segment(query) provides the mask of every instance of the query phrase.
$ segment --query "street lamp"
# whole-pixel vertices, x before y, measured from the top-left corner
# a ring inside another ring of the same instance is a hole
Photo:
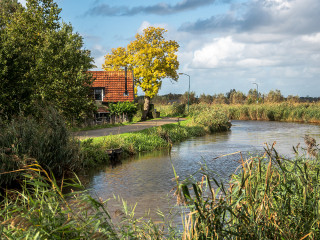
[[[253,83],[251,84],[255,84],[257,88],[257,105],[258,103],[259,97],[258,88],[258,84],[257,83]]]
[[[188,108],[187,109],[189,115],[189,102],[190,88],[190,75],[183,73],[179,73],[179,75],[185,75],[189,77],[189,82],[188,95]]]

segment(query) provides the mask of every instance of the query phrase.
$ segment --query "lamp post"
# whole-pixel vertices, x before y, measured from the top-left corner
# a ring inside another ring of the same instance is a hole
[[[256,85],[257,89],[257,105],[258,103],[259,97],[258,88],[258,84],[256,83],[252,83]]]
[[[187,109],[189,115],[189,103],[190,89],[190,75],[183,73],[179,73],[179,75],[185,75],[189,77],[189,82],[188,95],[188,108]]]

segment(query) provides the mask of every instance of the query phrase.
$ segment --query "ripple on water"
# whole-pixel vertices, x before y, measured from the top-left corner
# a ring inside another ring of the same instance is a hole
[[[136,211],[138,217],[144,215],[146,210],[152,209],[151,214],[153,218],[158,219],[154,213],[158,208],[165,212],[169,212],[168,201],[173,204],[175,202],[170,191],[174,186],[172,164],[180,177],[182,179],[196,172],[200,166],[200,162],[205,163],[214,171],[219,175],[222,180],[226,181],[239,165],[240,155],[238,154],[216,159],[213,159],[225,154],[241,151],[245,154],[256,153],[263,150],[266,143],[271,144],[276,141],[276,148],[280,154],[288,156],[293,156],[292,146],[296,146],[300,142],[304,147],[303,138],[306,133],[319,140],[320,134],[320,127],[316,125],[293,123],[276,122],[254,121],[233,121],[231,131],[223,133],[219,133],[196,138],[192,138],[173,147],[170,153],[163,151],[142,154],[114,168],[106,167],[102,166],[100,171],[93,173],[90,178],[89,192],[104,199],[113,198],[113,195],[120,196],[132,204],[139,202]],[[120,206],[114,201],[109,203],[113,210]]]

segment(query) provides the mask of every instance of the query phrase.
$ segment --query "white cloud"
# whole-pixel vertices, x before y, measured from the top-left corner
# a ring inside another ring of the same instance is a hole
[[[24,6],[26,6],[26,0],[18,0],[18,2],[19,2]]]
[[[191,65],[195,68],[215,68],[215,67],[228,65],[241,57],[241,54],[245,46],[243,44],[232,41],[234,40],[230,36],[223,38],[218,38],[214,39],[212,43],[205,45],[202,49],[194,51],[194,56]]]
[[[310,35],[306,35],[302,37],[302,40],[307,41],[305,42],[320,44],[320,32],[315,34]]]

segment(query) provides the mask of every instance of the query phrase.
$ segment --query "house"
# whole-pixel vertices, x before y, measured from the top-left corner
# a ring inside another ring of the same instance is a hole
[[[134,88],[133,75],[132,71],[128,71],[127,74],[124,71],[88,71],[91,73],[94,80],[93,85],[93,95],[96,101],[101,101],[102,104],[106,104],[111,102],[116,103],[114,102],[134,101]],[[127,75],[127,79],[126,80],[126,75]]]
[[[127,101],[134,102],[134,88],[133,75],[132,71],[124,72],[126,71],[88,71],[91,73],[94,80],[92,85],[93,91],[93,96],[96,101],[98,107],[96,117],[97,122],[103,121],[101,122],[109,121],[109,112],[107,107],[108,103],[124,102]]]

